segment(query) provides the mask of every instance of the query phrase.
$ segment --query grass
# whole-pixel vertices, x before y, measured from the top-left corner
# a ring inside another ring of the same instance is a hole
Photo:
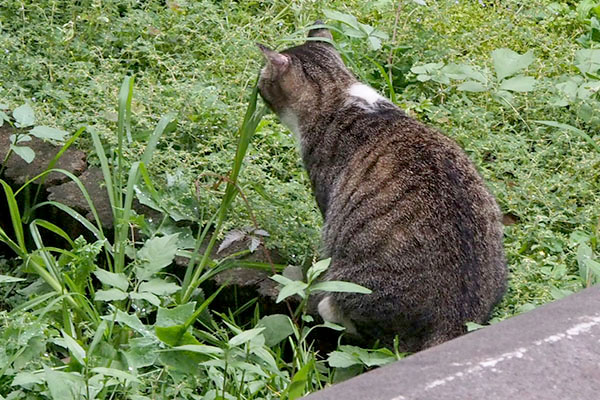
[[[1,234],[26,264],[7,259],[0,267],[2,276],[0,324],[0,396],[35,399],[102,398],[294,398],[377,365],[397,359],[403,354],[341,346],[331,354],[319,354],[307,337],[310,330],[339,329],[335,326],[315,327],[302,309],[290,310],[296,321],[282,315],[264,316],[254,301],[220,314],[209,306],[216,292],[204,293],[201,285],[216,268],[231,268],[230,260],[211,260],[210,249],[230,230],[254,226],[270,233],[265,243],[291,265],[308,266],[319,258],[319,230],[322,222],[291,136],[271,114],[249,125],[248,102],[262,59],[254,44],[256,40],[282,49],[292,43],[297,31],[325,15],[319,2],[151,1],[6,1],[0,9],[0,101],[13,110],[24,103],[32,105],[39,123],[78,133],[76,145],[90,153],[90,161],[103,169],[115,213],[115,238],[105,239],[100,229],[89,226],[100,240],[89,243],[39,219],[23,223],[10,189],[3,185],[13,219]],[[515,223],[505,228],[505,245],[511,274],[508,293],[493,315],[496,322],[594,284],[600,276],[597,252],[599,175],[598,116],[597,74],[583,74],[578,67],[582,49],[597,49],[600,43],[588,39],[595,11],[573,2],[529,1],[429,1],[426,7],[411,1],[374,1],[331,1],[326,8],[350,15],[388,35],[381,48],[343,34],[348,25],[334,19],[325,21],[336,26],[335,39],[354,71],[417,118],[435,126],[459,142],[479,168],[503,209]],[[533,51],[534,61],[518,73],[536,79],[535,89],[521,92],[502,91],[496,79],[492,51],[506,47],[520,54]],[[460,90],[461,79],[419,79],[419,67],[433,63],[466,64],[485,75],[489,84],[481,93]],[[165,269],[182,245],[166,226],[185,225],[212,244],[180,277]],[[153,206],[164,211],[163,221],[143,222],[129,211],[135,185],[143,188]],[[69,239],[69,248],[57,249],[45,245],[39,228]],[[129,236],[128,223],[139,224],[148,236],[136,242]],[[582,95],[569,96],[564,89],[576,80]],[[308,282],[289,286],[288,292],[312,290]],[[64,387],[51,384],[58,379],[70,383]],[[239,141],[243,123],[250,128]],[[215,185],[226,175],[225,185]]]

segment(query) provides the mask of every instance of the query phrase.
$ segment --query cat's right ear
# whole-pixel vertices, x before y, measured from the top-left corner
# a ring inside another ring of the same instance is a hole
[[[276,71],[280,73],[284,72],[288,68],[290,64],[290,60],[289,56],[280,53],[276,51],[272,50],[265,46],[257,42],[257,45],[263,54],[266,60],[274,69]]]

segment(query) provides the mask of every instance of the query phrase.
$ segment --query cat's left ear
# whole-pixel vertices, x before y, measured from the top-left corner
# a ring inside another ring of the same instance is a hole
[[[277,71],[281,72],[285,71],[288,67],[290,63],[290,58],[287,56],[276,51],[272,50],[265,46],[257,42],[257,45],[270,65],[272,65]]]
[[[319,37],[333,41],[333,37],[330,31],[326,28],[314,28],[309,31],[308,36],[309,37]],[[323,25],[323,21],[317,20],[313,25],[317,26],[319,25]]]

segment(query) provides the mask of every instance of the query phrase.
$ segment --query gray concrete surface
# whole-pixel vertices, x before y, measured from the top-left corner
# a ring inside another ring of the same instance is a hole
[[[393,364],[367,373],[306,397],[310,400],[455,400],[479,399],[486,400],[502,399],[515,400],[600,400],[600,285],[573,295],[419,353]]]

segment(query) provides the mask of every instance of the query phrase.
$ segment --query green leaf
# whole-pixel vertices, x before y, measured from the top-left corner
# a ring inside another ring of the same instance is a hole
[[[20,278],[4,275],[0,275],[0,283],[8,283],[25,281],[27,279],[21,278]]]
[[[586,265],[590,274],[593,275],[593,281],[595,282],[600,280],[600,263],[592,259],[588,259],[584,261]]]
[[[27,104],[25,104],[16,108],[13,112],[13,117],[15,120],[15,124],[17,127],[22,128],[34,125],[36,120],[33,109]]]
[[[569,236],[569,241],[570,245],[576,245],[587,242],[590,240],[591,236],[589,233],[582,231],[573,231]]]
[[[312,282],[328,269],[331,261],[331,258],[327,258],[319,261],[310,267],[307,272],[307,276],[308,282]]]
[[[31,163],[35,157],[35,153],[30,147],[26,146],[22,146],[10,145],[10,149],[28,163]]]
[[[110,322],[114,319],[117,322],[121,324],[129,327],[136,331],[144,336],[152,336],[152,332],[147,329],[147,328],[139,319],[136,314],[128,314],[120,310],[117,310],[116,317],[113,315],[102,316],[102,318]]]
[[[82,346],[70,336],[62,330],[61,331],[62,335],[66,346],[70,353],[77,361],[82,366],[86,365],[85,361],[86,353]]]
[[[68,373],[55,371],[44,366],[44,373],[46,382],[52,399],[55,400],[79,400],[86,397],[84,396],[85,390],[85,384],[83,378],[79,374],[74,372]]]
[[[550,285],[550,293],[553,299],[555,300],[559,300],[563,298],[572,294],[573,294],[573,292],[567,289],[561,289],[557,288],[554,286]]]
[[[142,293],[135,292],[131,292],[130,294],[129,292],[129,297],[133,300],[144,300],[157,307],[161,305],[161,301],[160,298],[153,294],[148,292],[140,292]]]
[[[68,132],[59,129],[53,128],[46,126],[35,126],[29,133],[41,139],[48,139],[60,141],[64,140],[65,136],[67,136]]]
[[[304,395],[305,393],[305,389],[308,378],[309,371],[313,370],[315,366],[314,364],[315,362],[313,358],[308,363],[303,366],[294,376],[291,381],[290,384],[286,390],[288,395],[288,400],[294,400]]]
[[[500,86],[500,90],[506,90],[518,92],[528,92],[534,90],[534,87],[537,82],[535,78],[519,75],[503,81]]]
[[[485,327],[486,326],[473,322],[468,322],[465,324],[467,328],[468,333],[473,331],[478,330]]]
[[[176,292],[180,289],[180,286],[172,282],[169,282],[159,278],[156,278],[146,282],[141,283],[139,287],[139,292],[149,292],[159,296],[165,296],[170,295]]]
[[[276,300],[276,303],[278,303],[289,297],[294,295],[298,295],[303,298],[307,297],[305,291],[309,284],[299,281],[292,281],[282,287]]]
[[[121,273],[116,273],[110,272],[100,268],[96,268],[92,273],[99,279],[102,284],[113,287],[117,288],[125,292],[129,286],[128,280],[125,274]]]
[[[560,92],[566,96],[569,101],[573,101],[576,99],[579,86],[580,82],[575,79],[570,79],[564,82],[556,84],[555,86]],[[580,79],[581,81],[581,77],[576,77]]]
[[[351,354],[345,352],[339,351],[334,351],[330,353],[327,359],[329,366],[335,368],[346,368],[358,364],[362,364],[359,358]]]
[[[156,326],[155,329],[156,335],[160,341],[171,346],[190,345],[199,345],[201,344],[191,333],[187,331],[187,327],[184,325],[178,325],[174,326],[166,327]]]
[[[285,285],[289,284],[294,281],[294,280],[278,274],[274,274],[276,275],[273,275],[269,278],[271,279],[281,284],[281,285]]]
[[[372,351],[364,351],[364,353],[360,354],[359,357],[361,361],[366,367],[371,368],[377,366],[381,366],[389,364],[397,360],[393,353],[388,353],[389,350],[385,349],[379,349]]]
[[[24,371],[16,374],[12,381],[11,386],[28,386],[32,384],[44,384],[44,379],[42,374]]]
[[[577,255],[577,259],[580,276],[585,282],[588,278],[589,274],[587,265],[587,261],[591,259],[593,255],[593,252],[590,246],[587,245],[587,243],[581,243],[578,248]]]
[[[345,327],[328,321],[324,321],[324,323],[317,326],[322,327],[323,327],[337,331],[342,331],[346,329]]]
[[[457,90],[463,91],[474,92],[483,92],[487,90],[487,88],[480,83],[479,82],[471,81],[467,81],[460,84],[457,88]]]
[[[264,328],[263,335],[265,338],[265,343],[268,347],[272,347],[284,340],[294,332],[292,322],[288,316],[281,314],[276,314],[263,317],[256,325],[257,328]]]
[[[574,62],[575,66],[579,69],[582,74],[596,74],[600,69],[600,49],[579,49],[575,54],[575,58]]]
[[[91,343],[89,346],[88,351],[88,357],[91,357],[93,355],[96,348],[104,337],[104,335],[108,328],[108,323],[104,320],[102,320],[98,326],[95,333]]]
[[[113,289],[103,290],[99,290],[95,293],[94,300],[97,301],[117,301],[126,299],[128,296],[128,294],[118,289],[114,288]]]
[[[431,74],[435,73],[441,69],[444,65],[444,63],[439,62],[441,63],[429,63],[412,67],[410,71],[416,74]]]
[[[97,367],[90,370],[93,372],[104,376],[108,376],[120,380],[124,380],[127,384],[133,382],[140,383],[139,379],[133,375],[127,372],[118,369],[112,368],[101,367]]]
[[[258,343],[258,340],[256,345],[253,343],[251,343],[250,348],[250,352],[256,356],[266,364],[274,373],[279,373],[280,369],[277,363],[271,353],[265,345],[265,343]]]
[[[591,145],[595,150],[596,152],[600,153],[600,146],[585,132],[579,129],[568,124],[556,122],[557,121],[538,120],[534,120],[534,122],[553,127],[572,132],[578,135]]]
[[[493,63],[498,81],[501,81],[505,78],[513,75],[529,66],[533,62],[534,58],[533,52],[531,50],[526,53],[521,55],[507,48],[502,48],[493,51],[492,54]]]
[[[577,97],[582,100],[588,100],[594,97],[600,90],[600,81],[594,81],[590,82],[585,82],[578,88],[577,93]]]
[[[128,344],[129,349],[123,352],[127,360],[128,365],[136,369],[152,365],[154,364],[158,357],[158,352],[160,349],[159,342],[154,339],[155,338],[145,337],[130,338]]]
[[[9,139],[11,144],[17,144],[25,142],[29,142],[33,139],[30,135],[26,134],[18,134],[20,135],[14,134],[10,134]]]
[[[224,355],[224,349],[215,346],[203,345],[183,345],[181,346],[173,347],[172,350],[188,351],[208,355]]]
[[[245,343],[251,340],[257,336],[261,334],[261,332],[265,330],[265,328],[262,327],[258,328],[254,328],[240,333],[230,339],[228,343],[230,347],[235,347]]]
[[[352,293],[369,294],[373,292],[371,290],[360,285],[354,283],[341,281],[325,281],[314,284],[311,288],[311,292],[317,291],[336,292],[348,292]]]
[[[382,43],[380,39],[376,37],[372,36],[369,36],[367,39],[369,46],[372,50],[376,51],[380,49],[382,45]]]
[[[157,313],[156,321],[155,326],[161,326],[166,327],[176,325],[184,325],[186,322],[194,313],[196,302],[190,302],[182,305],[177,306],[173,308],[167,308],[159,307]]]
[[[323,9],[322,12],[328,19],[337,21],[345,24],[359,31],[361,31],[359,23],[355,16],[328,9]]]
[[[511,92],[504,90],[498,90],[492,94],[493,99],[503,106],[508,105],[514,107],[515,102],[513,94]]]
[[[143,261],[142,266],[136,268],[137,274],[137,278],[141,280],[146,280],[159,271],[171,264],[178,249],[177,245],[178,237],[178,233],[168,235],[161,237],[155,237],[146,241],[143,247],[138,251],[138,255]]]
[[[4,111],[0,111],[0,127],[2,127],[5,121],[8,122],[10,121],[10,118]]]

